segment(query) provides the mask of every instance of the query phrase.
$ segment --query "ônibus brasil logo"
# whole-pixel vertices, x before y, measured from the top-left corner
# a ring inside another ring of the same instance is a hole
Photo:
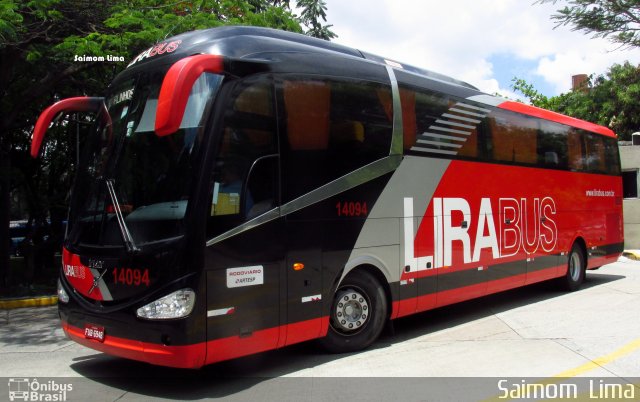
[[[67,401],[68,392],[73,391],[73,385],[69,383],[61,383],[54,380],[49,380],[41,382],[37,379],[21,378],[10,378],[8,383],[9,395],[9,401]]]

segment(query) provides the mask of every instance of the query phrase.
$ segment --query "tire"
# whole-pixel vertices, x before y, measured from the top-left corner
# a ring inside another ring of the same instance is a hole
[[[574,244],[568,257],[567,273],[564,277],[560,278],[562,288],[567,291],[575,291],[579,289],[584,281],[586,273],[586,260],[583,249],[578,244]]]
[[[336,290],[333,299],[330,314],[330,325],[326,337],[320,340],[321,345],[328,351],[332,353],[344,353],[356,351],[366,348],[374,342],[380,334],[388,317],[388,304],[384,289],[378,280],[372,275],[364,271],[356,271],[346,277]]]

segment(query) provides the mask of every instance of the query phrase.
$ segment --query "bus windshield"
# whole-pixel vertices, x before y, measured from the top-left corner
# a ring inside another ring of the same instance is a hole
[[[168,136],[157,136],[154,131],[157,101],[165,70],[143,72],[117,82],[109,91],[105,99],[108,116],[98,116],[93,133],[85,140],[70,207],[69,243],[74,245],[99,246],[128,246],[129,240],[136,247],[147,243],[181,236],[184,231],[183,223],[193,180],[196,171],[195,166],[202,140],[207,111],[222,80],[221,75],[203,74],[195,83],[190,94],[183,120],[178,131]]]

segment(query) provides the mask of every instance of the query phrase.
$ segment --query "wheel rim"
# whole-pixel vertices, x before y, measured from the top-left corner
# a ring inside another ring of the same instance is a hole
[[[581,260],[579,255],[577,254],[579,253],[572,253],[569,264],[569,269],[571,280],[575,282],[579,280],[581,274],[582,268]]]
[[[367,297],[359,289],[348,288],[338,291],[336,298],[333,320],[334,328],[342,332],[351,334],[363,328],[369,319],[370,306]]]

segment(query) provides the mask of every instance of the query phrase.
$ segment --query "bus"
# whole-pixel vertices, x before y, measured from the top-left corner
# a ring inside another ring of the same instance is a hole
[[[158,43],[141,53],[112,82],[102,97],[67,98],[45,109],[34,128],[31,152],[37,158],[48,126],[60,113],[94,113],[94,131],[84,139],[71,197],[58,294],[62,327],[71,340],[105,353],[159,365],[192,368],[315,339],[330,352],[351,352],[371,346],[389,320],[541,281],[555,280],[569,291],[579,289],[587,271],[615,261],[623,249],[622,185],[616,135],[608,128],[480,92],[468,83],[344,46],[288,32],[252,27],[224,27],[185,33]]]

